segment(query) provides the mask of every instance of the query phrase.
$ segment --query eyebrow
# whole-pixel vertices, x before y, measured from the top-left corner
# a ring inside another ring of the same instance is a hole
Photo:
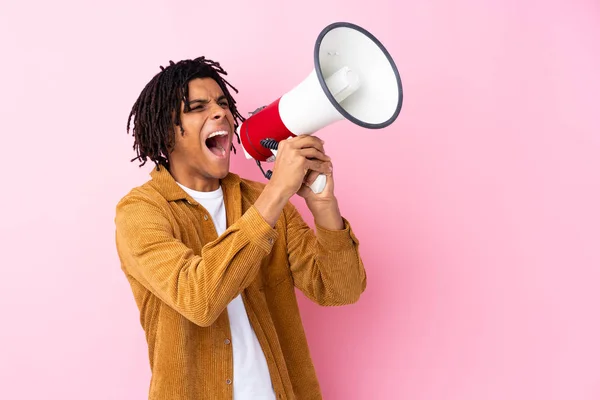
[[[209,100],[205,99],[194,99],[196,100],[192,100],[187,104],[191,105],[196,103],[205,104],[209,103]],[[225,95],[221,95],[218,99],[217,97],[217,102],[219,102],[223,100],[227,100],[227,98]]]

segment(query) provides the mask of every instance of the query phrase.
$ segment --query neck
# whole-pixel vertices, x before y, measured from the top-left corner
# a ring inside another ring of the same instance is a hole
[[[177,168],[175,165],[171,165],[169,171],[175,180],[182,185],[190,189],[201,192],[211,192],[217,190],[220,185],[220,180],[217,178],[211,178],[203,176],[188,170],[182,170],[181,168]]]

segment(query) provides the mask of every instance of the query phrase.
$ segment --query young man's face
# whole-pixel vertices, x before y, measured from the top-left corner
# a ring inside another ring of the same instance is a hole
[[[189,111],[183,112],[185,106],[181,105],[181,121],[184,131],[183,137],[178,126],[175,130],[175,146],[170,155],[171,168],[194,179],[197,183],[206,182],[207,190],[211,190],[219,179],[224,178],[229,171],[230,152],[234,128],[234,119],[227,100],[219,85],[212,78],[198,78],[189,82],[188,88],[189,98]]]

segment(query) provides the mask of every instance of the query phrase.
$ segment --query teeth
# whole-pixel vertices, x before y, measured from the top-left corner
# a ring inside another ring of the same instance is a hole
[[[207,137],[210,138],[217,136],[223,136],[228,135],[228,132],[223,130],[219,131],[217,131],[212,133]]]

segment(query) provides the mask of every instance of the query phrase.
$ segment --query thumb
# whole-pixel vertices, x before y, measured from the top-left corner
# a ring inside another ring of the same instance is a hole
[[[313,191],[312,190],[308,184],[304,183],[303,183],[300,188],[297,192],[297,194],[301,197],[305,199],[309,198],[309,197],[314,195]]]

